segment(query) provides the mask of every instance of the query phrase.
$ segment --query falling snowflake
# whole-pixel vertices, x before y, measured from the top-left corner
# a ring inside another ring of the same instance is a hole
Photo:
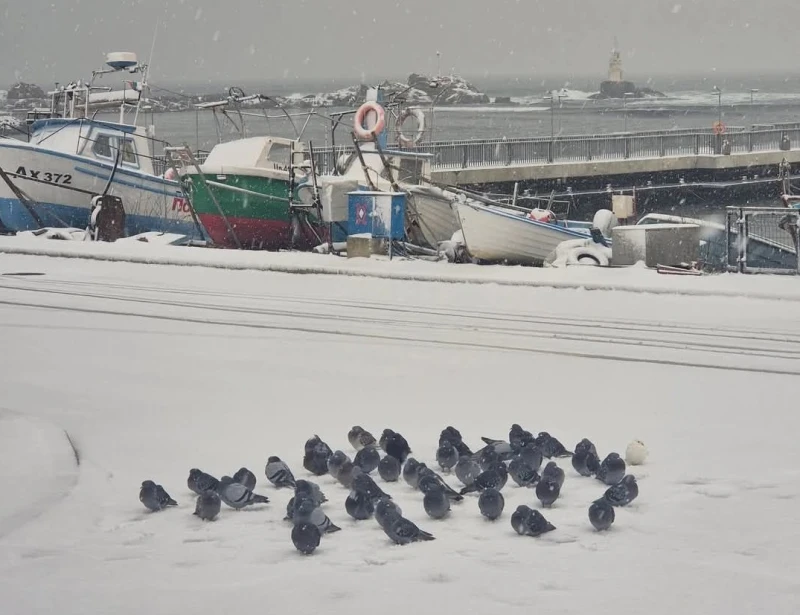
[[[215,31],[212,37],[212,39],[215,43],[216,42],[219,40],[221,32],[218,30],[216,31]]]
[[[679,13],[682,9],[682,5],[680,4],[675,4],[672,8],[671,12],[674,14],[675,14]]]

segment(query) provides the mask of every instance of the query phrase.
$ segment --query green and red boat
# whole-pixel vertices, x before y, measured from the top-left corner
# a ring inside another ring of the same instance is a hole
[[[250,137],[216,145],[198,169],[192,166],[185,167],[181,173],[185,188],[195,212],[214,244],[219,247],[274,250],[285,249],[307,249],[317,244],[322,227],[318,225],[314,208],[304,206],[297,197],[298,191],[309,182],[306,168],[302,163],[306,154],[303,144],[295,140],[272,137]]]

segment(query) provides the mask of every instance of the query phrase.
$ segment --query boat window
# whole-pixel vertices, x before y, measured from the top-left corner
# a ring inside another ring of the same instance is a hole
[[[280,167],[288,169],[290,162],[290,153],[291,149],[289,145],[276,143],[273,143],[270,148],[268,156],[270,162],[274,163]]]
[[[135,146],[132,140],[128,139],[124,139],[122,142],[122,162],[128,164],[137,165],[138,163]]]
[[[113,158],[111,142],[111,137],[108,135],[98,135],[95,139],[93,147],[93,152],[97,157],[108,158]]]

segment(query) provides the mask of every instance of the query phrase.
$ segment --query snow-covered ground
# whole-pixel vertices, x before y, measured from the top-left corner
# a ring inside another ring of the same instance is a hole
[[[796,409],[800,364],[797,279],[672,278],[638,270],[600,290],[489,284],[451,284],[345,276],[167,266],[2,254],[0,258],[0,392],[0,456],[6,505],[0,506],[0,594],[4,613],[177,613],[190,612],[347,613],[368,608],[384,615],[454,613],[796,613],[800,607],[800,530],[796,521],[800,495],[800,414]],[[455,506],[449,520],[434,522],[422,510],[421,497],[402,482],[385,486],[410,518],[437,536],[434,542],[393,547],[374,521],[354,522],[344,513],[345,490],[327,476],[319,480],[330,500],[325,511],[344,530],[325,539],[314,557],[296,553],[283,518],[290,494],[267,486],[262,470],[268,455],[281,455],[301,477],[302,445],[314,433],[352,455],[345,433],[356,422],[376,433],[388,426],[406,435],[416,456],[432,464],[439,430],[453,423],[475,447],[482,435],[504,438],[512,422],[554,434],[570,448],[583,437],[594,439],[602,455],[641,438],[651,450],[647,465],[636,468],[641,494],[631,507],[619,510],[612,532],[595,533],[587,520],[587,506],[604,491],[598,481],[578,477],[566,459],[563,497],[544,515],[559,529],[539,539],[516,536],[508,516],[519,503],[539,507],[532,491],[506,486],[506,513],[494,524],[480,518],[475,497]],[[244,465],[254,470],[271,504],[240,512],[224,509],[217,523],[203,523],[191,514],[195,501],[185,484],[189,468],[197,466],[218,476]],[[151,515],[137,501],[139,484],[148,477],[163,484],[180,506]],[[589,271],[509,272],[505,276],[589,276]],[[708,289],[705,295],[663,294],[670,287]],[[623,291],[639,284],[661,294]]]

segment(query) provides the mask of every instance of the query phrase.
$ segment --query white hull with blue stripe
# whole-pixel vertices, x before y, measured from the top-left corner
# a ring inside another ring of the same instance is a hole
[[[569,222],[548,223],[532,220],[517,211],[496,206],[488,206],[469,200],[455,205],[468,251],[474,258],[489,262],[498,262],[505,261],[517,264],[541,264],[562,241],[578,239],[588,239],[590,235],[588,226]]]

